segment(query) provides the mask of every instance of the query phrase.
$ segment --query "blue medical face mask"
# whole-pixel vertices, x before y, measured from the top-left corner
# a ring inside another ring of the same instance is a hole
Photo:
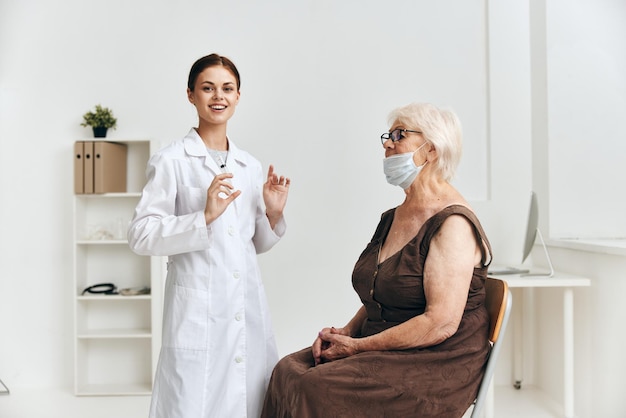
[[[392,185],[396,186],[400,186],[403,190],[408,188],[415,179],[421,170],[428,161],[420,166],[416,166],[413,160],[413,155],[428,143],[426,142],[413,152],[394,155],[387,157],[383,160],[383,167],[387,182]]]

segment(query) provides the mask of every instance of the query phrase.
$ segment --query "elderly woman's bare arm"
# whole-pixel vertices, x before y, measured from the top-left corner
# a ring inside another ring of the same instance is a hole
[[[322,353],[326,360],[333,360],[365,351],[384,350],[397,350],[430,346],[443,342],[457,331],[464,311],[474,267],[480,263],[481,252],[470,223],[461,215],[453,215],[447,219],[432,240],[424,271],[424,287],[427,304],[424,314],[415,317],[401,324],[369,337],[355,339],[338,335],[321,335],[322,338],[330,342],[331,348]]]

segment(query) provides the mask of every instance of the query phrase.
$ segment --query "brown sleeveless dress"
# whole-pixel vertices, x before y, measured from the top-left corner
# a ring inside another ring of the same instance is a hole
[[[444,209],[429,219],[414,238],[400,251],[378,265],[378,251],[388,234],[396,209],[385,212],[372,239],[360,256],[355,266],[352,279],[353,286],[367,310],[368,317],[362,325],[361,336],[368,336],[394,326],[424,312],[426,303],[423,286],[423,270],[431,239],[450,215],[463,215],[473,226],[477,242],[482,250],[482,267],[474,269],[464,313],[457,332],[440,344],[420,349],[363,352],[350,357],[315,366],[310,347],[286,356],[275,366],[267,392],[261,417],[274,418],[427,417],[461,418],[475,398],[490,348],[488,337],[488,314],[484,306],[484,281],[492,251],[485,234],[474,212],[463,206],[453,205]]]

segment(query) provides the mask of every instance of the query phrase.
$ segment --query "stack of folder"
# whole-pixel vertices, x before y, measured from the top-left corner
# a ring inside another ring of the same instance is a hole
[[[93,194],[127,192],[127,145],[121,143],[102,141],[76,141],[74,147],[74,175],[75,179],[74,186],[75,194]]]

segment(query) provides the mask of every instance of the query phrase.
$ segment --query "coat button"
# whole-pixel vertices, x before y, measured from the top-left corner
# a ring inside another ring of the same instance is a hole
[[[242,314],[239,313],[235,315],[235,320],[237,321],[241,321],[243,317]]]
[[[233,276],[235,279],[239,279],[240,277],[240,273],[237,271],[236,270],[233,274]]]
[[[235,234],[235,228],[233,226],[229,226],[228,229],[228,234],[232,236]]]
[[[243,357],[239,356],[235,357],[235,362],[238,363],[242,363],[243,361]]]

